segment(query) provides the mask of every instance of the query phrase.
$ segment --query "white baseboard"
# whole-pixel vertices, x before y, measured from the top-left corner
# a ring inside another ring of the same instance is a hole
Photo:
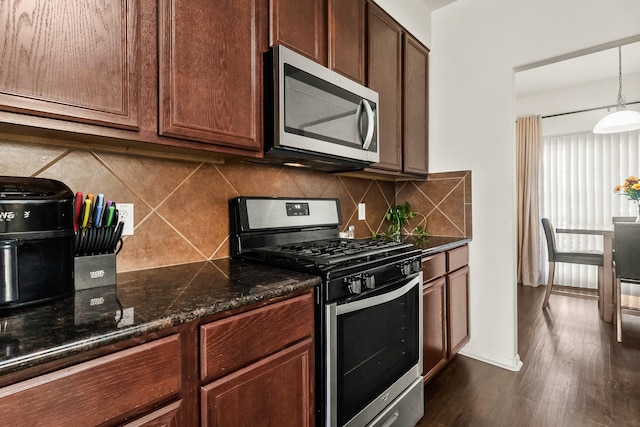
[[[519,371],[523,364],[517,353],[512,359],[502,357],[495,354],[476,349],[471,348],[467,345],[460,350],[458,354],[478,360],[505,369],[512,371]]]

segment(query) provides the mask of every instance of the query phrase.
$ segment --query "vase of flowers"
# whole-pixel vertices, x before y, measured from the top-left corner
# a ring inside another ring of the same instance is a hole
[[[634,201],[636,205],[637,216],[635,222],[640,224],[640,181],[637,177],[633,176],[629,176],[624,183],[615,187],[614,192],[622,195],[626,195],[629,199]]]

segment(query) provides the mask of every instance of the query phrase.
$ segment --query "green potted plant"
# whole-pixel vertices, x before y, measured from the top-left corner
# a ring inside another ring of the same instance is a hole
[[[424,219],[408,234],[413,235],[425,240],[429,235],[426,229],[426,216],[420,213],[412,211],[408,202],[391,207],[386,213],[385,218],[390,224],[386,232],[379,232],[381,233],[372,232],[372,237],[385,237],[399,241],[401,236],[401,232],[405,223],[416,216],[420,216]]]

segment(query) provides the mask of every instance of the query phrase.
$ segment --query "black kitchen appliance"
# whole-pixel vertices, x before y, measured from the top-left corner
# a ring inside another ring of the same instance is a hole
[[[39,178],[0,176],[0,308],[17,307],[50,300],[70,294],[73,290],[73,252],[74,240],[73,217],[73,193],[64,183],[55,180]]]
[[[317,426],[350,426],[415,425],[423,414],[422,341],[422,288],[421,251],[410,244],[378,239],[345,239],[339,237],[340,209],[338,199],[309,199],[240,197],[230,201],[232,256],[322,276],[322,284],[316,288],[316,388]]]

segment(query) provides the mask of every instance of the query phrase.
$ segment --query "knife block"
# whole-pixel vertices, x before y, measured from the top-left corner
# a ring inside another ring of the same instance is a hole
[[[74,285],[76,291],[112,285],[116,284],[116,253],[74,257]]]

